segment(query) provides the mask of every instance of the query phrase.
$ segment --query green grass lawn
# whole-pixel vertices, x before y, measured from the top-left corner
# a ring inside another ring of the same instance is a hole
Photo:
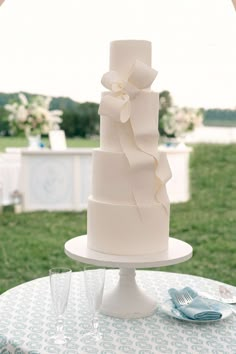
[[[28,145],[27,139],[24,137],[0,137],[0,152],[4,152],[6,147],[27,147]],[[72,138],[66,138],[68,147],[73,147],[71,148],[80,147],[95,147],[99,146],[99,138],[92,139]],[[43,138],[42,140],[46,147],[49,147],[49,142],[47,138]]]
[[[189,273],[210,278],[236,285],[236,177],[236,145],[199,145],[194,147],[191,159],[191,183],[192,199],[187,203],[172,205],[170,227],[172,236],[188,242],[193,246],[194,254],[192,259],[184,263],[160,269],[165,271]],[[15,215],[9,206],[0,217],[0,257],[1,261],[0,274],[0,292],[28,280],[47,275],[49,267],[58,266],[68,266],[75,270],[81,269],[79,264],[69,259],[64,253],[64,242],[73,237],[86,233],[86,212],[79,213],[73,212],[38,212]]]

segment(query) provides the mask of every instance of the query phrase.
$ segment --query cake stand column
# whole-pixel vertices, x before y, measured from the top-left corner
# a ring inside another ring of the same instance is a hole
[[[103,314],[115,317],[127,319],[134,318],[146,317],[152,315],[155,311],[157,306],[157,302],[153,299],[144,293],[142,289],[138,287],[135,279],[136,275],[135,268],[120,268],[119,276],[119,280],[116,286],[109,292],[105,293],[101,310]]]

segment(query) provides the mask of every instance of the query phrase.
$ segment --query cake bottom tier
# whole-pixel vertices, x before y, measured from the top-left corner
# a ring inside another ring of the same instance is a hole
[[[104,253],[118,255],[142,255],[153,253],[162,252],[168,248],[169,228],[169,215],[161,204],[157,204],[143,207],[140,211],[138,207],[130,205],[117,205],[99,202],[90,197],[88,203],[87,241],[89,249]]]

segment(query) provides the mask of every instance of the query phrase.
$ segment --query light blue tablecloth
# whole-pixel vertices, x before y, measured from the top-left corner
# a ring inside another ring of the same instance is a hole
[[[52,312],[48,277],[38,279],[21,285],[8,291],[0,296],[0,354],[46,354],[50,353],[65,354],[85,354],[89,353],[114,354],[156,354],[160,353],[191,354],[203,353],[226,354],[236,353],[236,316],[234,315],[215,323],[198,324],[176,320],[157,310],[153,316],[141,319],[131,320],[122,320],[101,315],[100,324],[101,330],[104,334],[104,340],[98,344],[82,342],[81,337],[89,329],[89,318],[84,290],[83,273],[73,273],[69,305],[65,315],[65,325],[66,333],[72,337],[71,342],[65,347],[52,346],[48,342],[49,336],[54,333],[55,324],[54,317]],[[162,272],[148,271],[137,271],[137,280],[147,293],[156,297],[159,303],[168,298],[168,289],[172,287],[179,288],[187,286],[207,292],[216,293],[220,283],[211,280],[193,276]],[[106,279],[106,289],[113,287],[118,278],[118,271],[108,269]],[[230,287],[235,292],[236,288]]]

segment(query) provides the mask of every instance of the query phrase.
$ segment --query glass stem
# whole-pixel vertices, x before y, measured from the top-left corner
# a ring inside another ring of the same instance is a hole
[[[56,323],[56,330],[58,335],[63,334],[63,320],[62,316],[58,316]]]
[[[99,323],[98,315],[99,314],[95,313],[92,320],[92,324],[94,333],[96,334],[98,333],[98,329]]]

